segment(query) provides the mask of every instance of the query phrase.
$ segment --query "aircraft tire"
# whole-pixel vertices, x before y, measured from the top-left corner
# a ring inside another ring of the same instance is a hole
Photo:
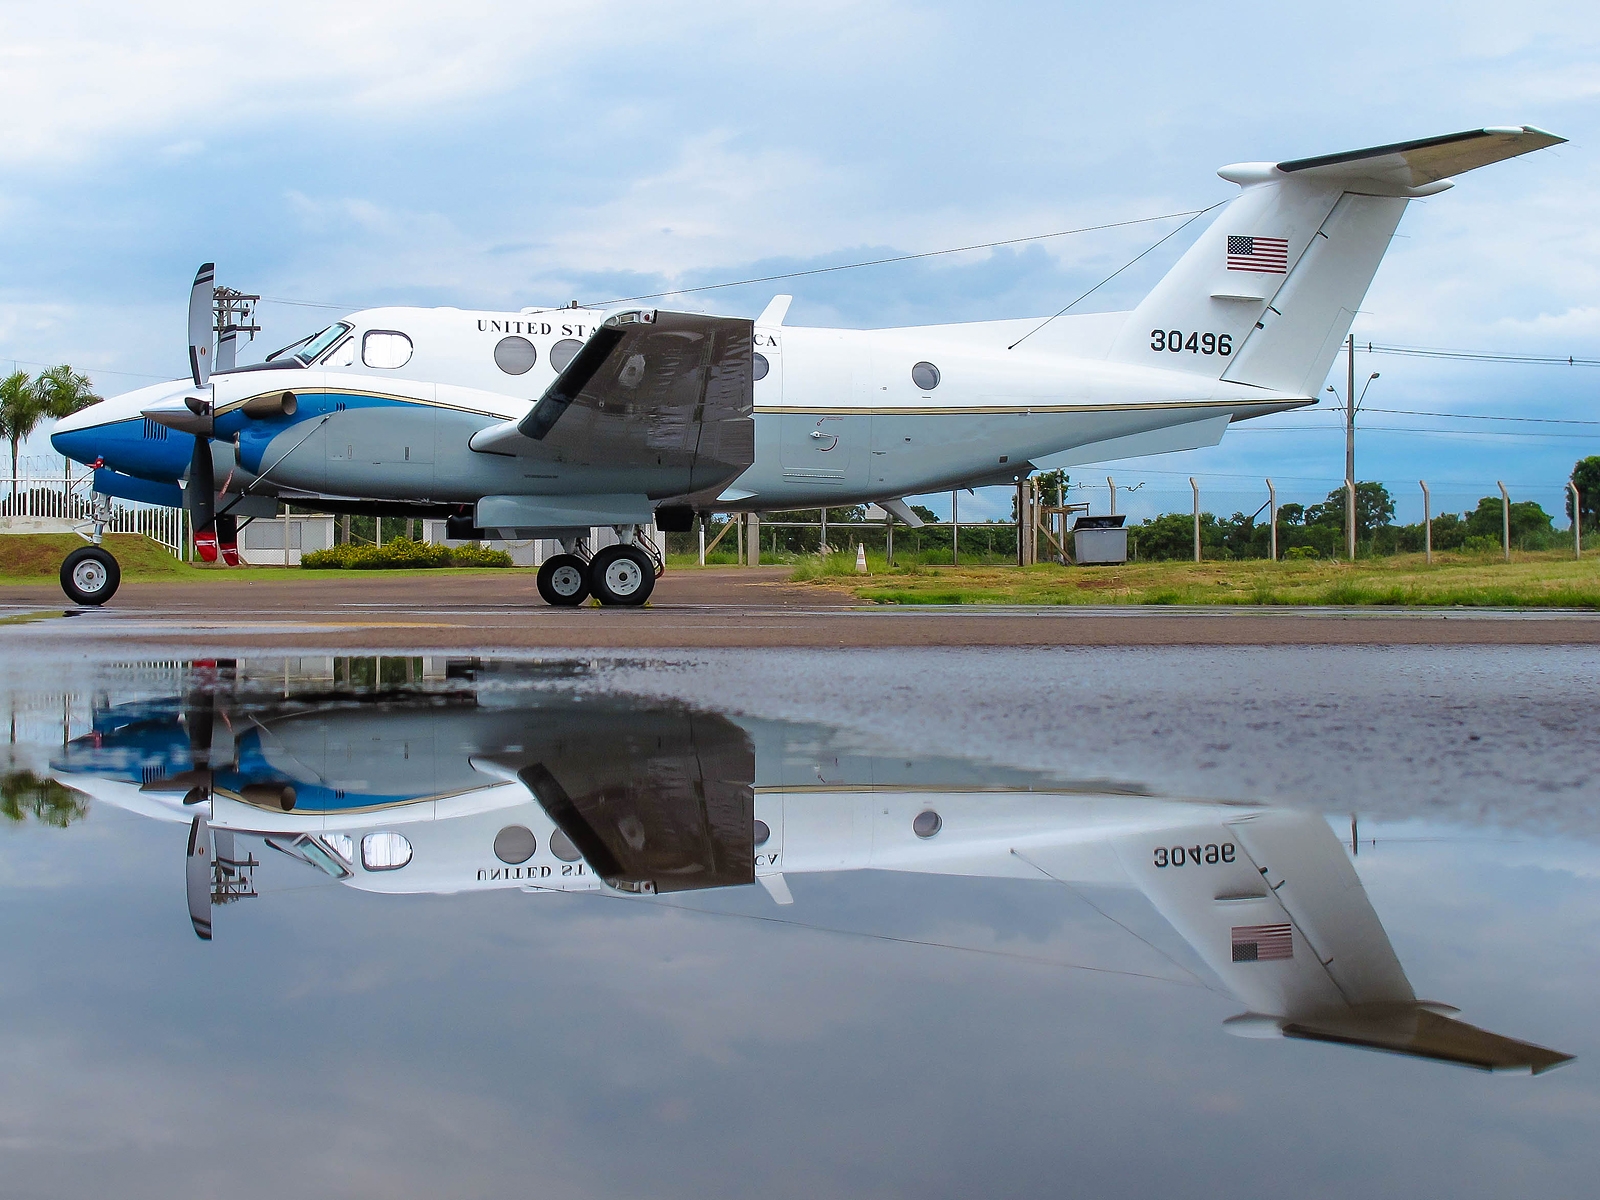
[[[604,606],[641,606],[648,600],[655,582],[655,565],[644,552],[635,546],[613,545],[600,550],[590,562],[590,587]]]
[[[540,567],[536,581],[540,596],[551,606],[579,606],[589,597],[591,584],[590,566],[577,556],[563,553],[551,557]]]
[[[99,546],[86,546],[73,551],[64,561],[60,570],[60,582],[64,592],[76,604],[86,606],[98,606],[112,598],[120,584],[120,567],[113,555]]]

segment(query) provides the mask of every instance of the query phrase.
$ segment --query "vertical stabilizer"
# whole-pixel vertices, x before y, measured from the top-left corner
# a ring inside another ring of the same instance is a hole
[[[1489,128],[1308,159],[1226,166],[1218,174],[1244,188],[1130,316],[1109,353],[1112,360],[1193,373],[1297,396],[1315,396],[1370,285],[1409,199],[1435,194],[1451,186],[1449,176],[1565,141],[1530,125]]]

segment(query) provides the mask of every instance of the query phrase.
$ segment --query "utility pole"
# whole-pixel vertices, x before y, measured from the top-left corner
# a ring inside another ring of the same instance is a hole
[[[232,370],[236,366],[237,338],[240,333],[248,334],[251,341],[261,328],[254,320],[254,306],[261,296],[248,294],[222,286],[214,286],[213,291],[214,331],[217,335],[217,348],[213,370],[218,371]]]
[[[1355,371],[1355,343],[1353,332],[1347,342],[1348,359],[1347,367],[1346,416],[1346,461],[1345,465],[1346,487],[1346,545],[1348,558],[1353,561],[1356,555],[1355,452],[1355,421],[1356,399],[1354,391]]]

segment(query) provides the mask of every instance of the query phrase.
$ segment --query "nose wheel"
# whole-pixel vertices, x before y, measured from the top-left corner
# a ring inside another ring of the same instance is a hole
[[[76,605],[97,606],[105,603],[115,594],[120,584],[120,567],[113,555],[99,546],[86,546],[72,552],[64,561],[60,570],[60,581],[64,592]]]

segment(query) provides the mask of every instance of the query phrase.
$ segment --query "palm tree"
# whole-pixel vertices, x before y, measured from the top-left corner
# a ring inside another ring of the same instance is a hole
[[[40,420],[61,419],[103,399],[93,392],[91,382],[87,376],[74,370],[67,364],[61,364],[41,371],[30,385],[34,398],[34,407],[29,411],[33,419],[24,425],[11,426],[7,434],[12,443],[12,476],[16,478],[18,444],[32,434]],[[70,463],[67,474],[70,479]]]
[[[0,380],[0,436],[9,440],[11,445],[12,493],[14,498],[17,490],[18,445],[29,435],[45,415],[44,402],[38,390],[25,372],[16,371]]]

